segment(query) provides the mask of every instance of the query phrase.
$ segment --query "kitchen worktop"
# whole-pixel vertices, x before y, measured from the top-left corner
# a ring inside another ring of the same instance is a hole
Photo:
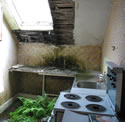
[[[28,72],[37,73],[41,75],[54,75],[59,76],[57,75],[62,76],[60,75],[64,76],[69,77],[67,76],[71,77],[69,76],[74,77],[76,77],[77,80],[86,80],[97,81],[99,77],[100,72],[96,71],[73,71],[69,69],[62,69],[55,67],[45,67],[29,66],[20,64],[16,64],[18,65],[11,66],[9,69],[10,72],[14,71],[21,72]]]
[[[18,64],[16,65],[15,65],[9,68],[9,71],[12,71],[10,72],[14,71],[21,72],[25,72],[38,73],[40,75],[44,75],[59,76],[74,77],[76,77],[74,76],[78,73],[76,71],[72,71],[67,69],[61,70],[63,69],[59,69],[55,67],[43,67],[29,66]]]

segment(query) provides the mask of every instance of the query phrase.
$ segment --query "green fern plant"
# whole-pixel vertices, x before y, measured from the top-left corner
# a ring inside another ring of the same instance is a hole
[[[43,96],[41,96],[34,100],[35,99],[26,98],[22,97],[18,97],[18,99],[22,102],[22,106],[18,107],[14,112],[11,112],[9,113],[10,117],[10,122],[38,122],[38,120],[41,120],[43,118],[47,118],[51,115],[51,111],[52,111],[54,106],[56,102],[56,98],[52,99],[50,99],[46,94]]]

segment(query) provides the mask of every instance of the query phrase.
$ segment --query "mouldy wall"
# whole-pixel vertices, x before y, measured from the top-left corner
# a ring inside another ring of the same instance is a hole
[[[109,22],[107,30],[105,36],[105,38],[103,46],[103,61],[102,63],[103,71],[106,71],[106,65],[103,63],[107,60],[110,60],[114,62],[119,65],[124,66],[125,66],[125,0],[114,0],[113,3],[112,9]]]
[[[15,95],[16,91],[16,85],[12,79],[11,77],[10,79],[9,70],[8,72],[9,67],[17,63],[17,44],[14,37],[12,35],[11,31],[5,21],[5,19],[2,25],[2,41],[0,41],[0,58],[1,56],[0,61],[0,104],[4,103],[7,100],[14,95]]]
[[[31,43],[29,44],[25,43],[21,43],[20,45],[19,43],[18,63],[21,64],[29,65],[34,66],[43,66],[50,60],[55,57],[56,59],[56,55],[55,51],[57,50],[59,55],[64,56],[70,55],[71,56],[76,58],[77,59],[77,63],[81,69],[85,69],[84,68],[91,70],[100,70],[101,56],[101,46],[98,45],[94,46],[78,46],[74,45],[58,47],[53,45],[48,45],[36,43]]]

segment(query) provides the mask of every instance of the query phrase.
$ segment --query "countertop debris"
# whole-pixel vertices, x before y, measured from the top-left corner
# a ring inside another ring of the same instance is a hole
[[[75,71],[72,71],[68,69],[61,69],[54,67],[41,67],[31,66],[27,66],[19,64],[15,65],[9,68],[9,71],[12,71],[10,72],[14,71],[23,72],[27,72],[38,73],[40,75],[51,75],[60,76],[73,77],[79,72]]]

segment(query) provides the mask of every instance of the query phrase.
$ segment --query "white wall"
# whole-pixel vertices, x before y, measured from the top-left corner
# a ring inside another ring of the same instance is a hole
[[[106,29],[107,24],[110,13],[112,2],[112,0],[74,0],[75,2],[75,26],[74,33],[75,43],[79,45],[92,45],[101,44],[103,42],[104,38],[104,33]]]
[[[125,67],[125,0],[114,0],[113,2],[112,9],[110,17],[108,26],[105,36],[103,47],[102,63],[102,67],[103,71],[106,71],[107,65],[106,67],[105,61],[111,61],[121,66],[121,67]]]
[[[8,68],[13,65],[17,63],[17,45],[15,40],[10,31],[10,30],[8,26],[5,22],[5,20],[2,25],[2,41],[0,41],[0,104],[6,101],[11,95],[9,76],[9,73]]]

